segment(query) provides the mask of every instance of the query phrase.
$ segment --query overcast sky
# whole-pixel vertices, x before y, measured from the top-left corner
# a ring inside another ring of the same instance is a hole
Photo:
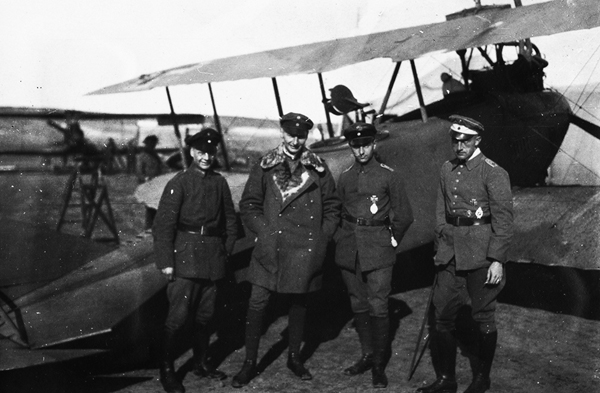
[[[50,107],[111,112],[169,112],[168,102],[163,89],[148,92],[98,96],[84,96],[88,92],[136,77],[141,74],[209,59],[409,26],[443,21],[446,14],[474,6],[473,0],[368,0],[304,0],[300,1],[276,0],[151,0],[137,1],[115,0],[32,0],[26,1],[0,0],[2,12],[0,16],[0,106]],[[534,40],[550,62],[547,83],[563,90],[572,84],[584,84],[592,78],[600,79],[598,69],[598,29]],[[271,117],[277,114],[270,80],[217,83],[213,86],[220,114]],[[373,102],[384,94],[394,65],[388,60],[378,60],[323,75],[328,89],[339,83],[347,84],[362,102]],[[319,121],[323,113],[317,76],[282,77],[278,80],[285,110],[304,111]],[[460,70],[454,54],[436,54],[416,61],[428,95],[439,99],[439,70]],[[212,110],[206,85],[171,87],[176,111],[209,114]],[[402,83],[413,82],[408,69],[404,67],[398,89],[404,95]],[[484,5],[513,2],[504,0],[484,1]],[[524,5],[537,1],[522,0]]]

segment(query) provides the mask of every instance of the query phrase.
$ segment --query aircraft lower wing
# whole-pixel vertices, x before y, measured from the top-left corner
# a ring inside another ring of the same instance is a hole
[[[104,350],[93,349],[73,350],[66,349],[54,350],[49,349],[45,350],[30,350],[10,348],[0,348],[0,371],[6,371],[51,363],[60,362],[83,357],[91,356],[105,352]]]
[[[563,266],[584,269],[600,269],[600,240],[597,233],[600,220],[600,187],[540,187],[519,189],[514,192],[515,234],[509,253],[509,260],[524,263],[536,263],[551,266]]]
[[[152,238],[148,236],[130,244],[123,245],[117,249],[91,261],[73,272],[33,292],[18,299],[14,302],[23,321],[28,340],[32,348],[42,348],[108,332],[119,322],[134,311],[167,283],[152,263]]]

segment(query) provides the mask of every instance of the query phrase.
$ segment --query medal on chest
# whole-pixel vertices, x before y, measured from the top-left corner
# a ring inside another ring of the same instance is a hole
[[[370,200],[372,204],[370,207],[370,212],[374,215],[378,212],[377,201],[378,201],[378,197],[376,195],[372,195],[370,198]]]
[[[481,219],[483,216],[483,211],[481,207],[480,207],[476,210],[475,215],[477,219]]]

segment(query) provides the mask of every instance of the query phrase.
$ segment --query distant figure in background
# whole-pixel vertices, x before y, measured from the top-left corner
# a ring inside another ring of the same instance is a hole
[[[121,163],[119,162],[119,158],[117,154],[118,150],[115,140],[113,138],[109,138],[106,143],[106,148],[104,152],[104,157],[103,170],[107,173],[111,174],[116,172],[116,171],[121,169]]]
[[[137,138],[127,141],[127,152],[126,159],[127,173],[132,174],[136,172],[137,168],[136,160],[137,150]]]
[[[453,93],[457,92],[466,91],[466,88],[463,83],[455,79],[449,74],[445,72],[441,74],[441,79],[443,83],[442,88],[444,98],[445,97]]]
[[[137,175],[139,183],[143,183],[163,173],[163,163],[155,149],[158,143],[158,137],[154,135],[149,135],[143,140],[144,148],[137,158]],[[152,227],[154,218],[156,214],[156,209],[146,206],[145,225],[144,230],[150,231]]]
[[[194,323],[191,341],[193,350],[193,372],[196,376],[220,380],[226,378],[225,374],[208,363],[207,353],[211,331],[209,326],[214,315],[217,292],[216,281],[225,277],[227,257],[233,252],[237,231],[236,215],[230,189],[224,177],[213,170],[214,160],[221,137],[215,129],[204,129],[187,140],[194,162],[189,168],[179,173],[167,183],[160,200],[153,231],[156,266],[168,278],[167,293],[169,308],[164,326],[160,356],[160,380],[167,393],[183,393],[185,389],[174,371],[176,340],[189,319]]]
[[[66,127],[51,119],[47,121],[47,124],[51,126],[63,134],[66,150],[63,156],[63,166],[67,165],[69,155],[88,156],[97,155],[101,153],[95,146],[85,139],[84,133],[77,119],[73,117],[69,116],[66,119]]]

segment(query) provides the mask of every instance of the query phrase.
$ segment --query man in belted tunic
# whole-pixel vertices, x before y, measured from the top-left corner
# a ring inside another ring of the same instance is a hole
[[[338,194],[342,201],[342,221],[334,237],[336,241],[336,262],[341,268],[342,276],[349,292],[355,325],[361,346],[362,356],[355,364],[345,369],[344,374],[352,376],[372,369],[372,383],[375,388],[383,388],[387,386],[387,378],[385,372],[386,355],[389,343],[389,329],[388,300],[391,290],[392,269],[396,259],[395,249],[413,221],[413,215],[400,174],[390,167],[378,161],[375,156],[376,145],[375,138],[377,131],[373,125],[358,121],[343,131],[355,158],[354,164],[340,175],[338,183]]]
[[[170,308],[164,326],[160,363],[160,379],[166,392],[184,392],[183,386],[176,376],[174,370],[174,338],[190,317],[194,320],[192,343],[194,358],[194,375],[222,380],[226,375],[208,363],[206,353],[210,337],[209,324],[215,311],[216,287],[215,282],[225,276],[227,257],[233,250],[237,232],[236,217],[230,189],[224,177],[212,170],[220,135],[215,129],[206,128],[187,140],[194,162],[188,169],[179,173],[167,183],[161,197],[153,228],[156,267],[168,278],[167,293]]]
[[[288,321],[289,343],[287,366],[301,380],[311,380],[312,376],[300,356],[307,305],[307,293],[321,289],[324,259],[328,242],[332,237],[338,224],[340,203],[335,190],[335,182],[330,171],[324,161],[305,147],[309,130],[313,128],[313,123],[307,116],[297,113],[288,113],[280,119],[283,141],[281,145],[270,151],[252,168],[240,202],[240,211],[245,228],[256,234],[256,243],[249,266],[248,279],[252,286],[246,320],[245,343],[246,359],[239,373],[233,378],[232,386],[238,388],[248,384],[256,374],[256,364],[264,315],[270,296],[274,293],[285,294],[290,304]]]
[[[450,134],[455,158],[442,164],[436,212],[435,240],[437,251],[435,257],[437,276],[433,299],[436,321],[436,338],[439,351],[440,367],[437,380],[433,384],[418,390],[426,393],[458,391],[455,376],[456,351],[455,322],[458,310],[470,298],[473,318],[478,325],[478,338],[479,348],[478,361],[472,382],[465,392],[470,393],[485,392],[490,386],[490,372],[497,341],[497,329],[495,321],[496,299],[505,284],[504,264],[513,232],[513,203],[508,173],[494,162],[484,156],[479,147],[484,129],[483,125],[474,120],[463,116],[454,115],[449,118],[451,123]]]

